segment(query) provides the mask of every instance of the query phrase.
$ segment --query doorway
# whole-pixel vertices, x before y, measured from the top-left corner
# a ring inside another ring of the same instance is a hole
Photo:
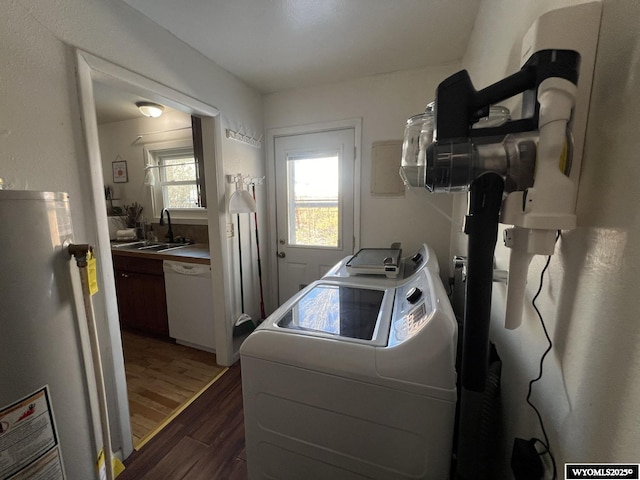
[[[222,171],[220,147],[214,139],[221,138],[217,109],[165,86],[84,52],[77,51],[76,56],[81,110],[85,135],[90,183],[92,210],[95,214],[95,253],[99,264],[98,279],[101,290],[94,298],[98,315],[105,318],[100,323],[98,334],[101,350],[105,352],[103,363],[105,382],[110,395],[108,410],[112,435],[112,448],[126,458],[133,451],[127,394],[127,387],[115,289],[114,272],[111,259],[110,243],[104,187],[104,178],[96,118],[93,82],[98,81],[139,95],[150,100],[201,118],[203,137],[207,139],[203,144],[203,156],[208,186],[207,197],[209,205],[217,205],[224,201],[225,182],[216,172]],[[231,364],[233,351],[231,332],[227,325],[226,318],[230,317],[230,307],[225,300],[229,287],[228,251],[221,245],[227,217],[214,208],[207,213],[211,264],[221,265],[212,272],[212,292],[223,292],[222,300],[215,301],[213,307],[218,363],[225,365]]]
[[[273,257],[277,263],[275,283],[278,287],[275,301],[279,305],[310,283],[320,278],[334,265],[344,257],[353,253],[358,243],[359,227],[359,149],[355,147],[359,142],[359,120],[324,126],[320,130],[295,131],[288,129],[270,133],[273,147],[271,160],[275,210],[272,237],[275,241],[275,251]]]

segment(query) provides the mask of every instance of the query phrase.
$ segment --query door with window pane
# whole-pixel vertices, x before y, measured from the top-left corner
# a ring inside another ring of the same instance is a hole
[[[275,138],[275,154],[279,300],[280,304],[308,284],[318,279],[336,263],[346,256],[353,253],[354,233],[354,129],[332,131]]]

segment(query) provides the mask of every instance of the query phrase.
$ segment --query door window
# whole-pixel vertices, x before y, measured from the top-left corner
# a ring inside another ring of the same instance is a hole
[[[354,241],[355,195],[355,178],[360,177],[355,171],[355,129],[343,129],[276,137],[274,141],[277,252],[278,260],[277,268],[279,301],[283,302],[305,286],[318,279],[345,256],[353,253]]]
[[[330,247],[340,247],[340,218],[339,203],[340,197],[339,152],[323,152],[314,154],[299,155],[289,155],[287,159],[287,185],[289,209],[288,228],[288,243],[292,245]]]

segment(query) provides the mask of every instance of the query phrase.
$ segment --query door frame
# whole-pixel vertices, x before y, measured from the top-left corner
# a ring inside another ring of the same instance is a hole
[[[120,66],[76,48],[75,55],[80,106],[87,159],[86,166],[90,183],[87,187],[90,199],[87,211],[93,212],[94,223],[88,227],[95,229],[97,253],[101,268],[98,269],[98,283],[103,291],[96,294],[97,310],[103,318],[103,327],[99,328],[98,334],[101,352],[107,351],[103,364],[103,371],[110,393],[108,410],[113,436],[112,443],[120,442],[118,452],[126,459],[133,451],[124,365],[116,299],[114,273],[111,261],[110,244],[103,187],[104,183],[93,92],[93,81],[99,81],[134,92],[168,106],[202,118],[203,137],[211,140],[203,144],[207,184],[207,203],[212,206],[225,205],[225,181],[221,147],[222,131],[218,109],[197,99]],[[229,262],[229,253],[226,247],[226,213],[219,208],[211,207],[207,210],[210,254],[212,269],[212,292],[223,292],[223,297],[214,303],[214,318],[216,333],[216,350],[218,362],[223,365],[231,365],[235,360],[230,324],[226,319],[231,317],[231,306],[225,299],[230,298],[231,288]]]
[[[268,311],[274,311],[278,304],[278,267],[276,256],[278,249],[277,240],[275,174],[275,142],[277,138],[295,135],[311,134],[337,130],[353,129],[355,150],[354,161],[354,183],[353,187],[354,203],[354,252],[360,248],[360,236],[361,232],[360,217],[361,193],[361,159],[362,117],[349,119],[296,126],[267,129],[266,136],[266,174],[267,197],[269,201],[269,207],[267,211],[268,225],[267,246],[269,279],[271,287],[268,296]]]

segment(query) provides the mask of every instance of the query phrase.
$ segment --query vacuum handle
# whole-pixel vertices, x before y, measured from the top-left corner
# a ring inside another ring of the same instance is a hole
[[[563,78],[577,85],[579,59],[579,54],[571,50],[543,50],[533,54],[519,71],[479,91],[476,91],[466,70],[460,71],[441,82],[436,91],[436,123],[437,141],[457,141],[475,136],[494,135],[536,130],[538,109],[536,101],[535,90],[547,78]],[[534,119],[526,118],[516,121],[506,122],[503,126],[489,129],[484,133],[478,128],[471,136],[471,126],[481,118],[488,115],[490,105],[512,97],[520,93],[525,93],[523,104],[523,117],[532,116]]]
[[[458,72],[445,80],[438,86],[436,94],[436,109],[437,135],[438,139],[460,139],[469,138],[471,126],[481,118],[489,115],[489,105],[516,95],[535,86],[536,77],[535,72],[530,69],[523,69],[479,91],[476,91],[466,70]]]

